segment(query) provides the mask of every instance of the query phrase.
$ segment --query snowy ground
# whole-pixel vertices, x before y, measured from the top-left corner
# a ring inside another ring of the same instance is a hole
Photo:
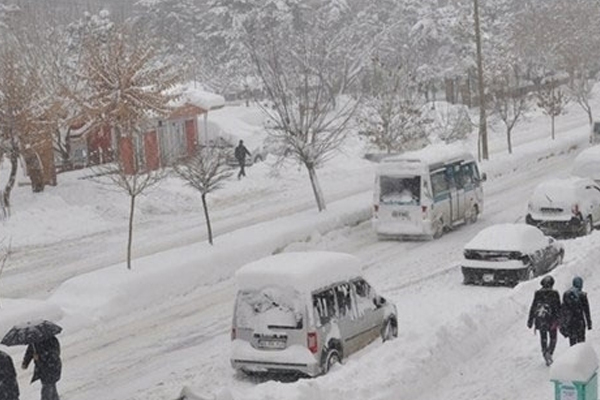
[[[217,238],[213,250],[201,242],[205,236],[198,195],[172,178],[141,201],[136,223],[133,272],[124,271],[124,246],[128,199],[119,193],[100,191],[94,182],[80,178],[86,170],[59,175],[60,185],[35,196],[25,186],[15,190],[13,218],[0,224],[0,234],[11,238],[14,253],[0,280],[0,330],[8,328],[17,318],[28,318],[38,313],[61,319],[64,371],[59,387],[63,399],[93,400],[174,400],[185,384],[209,398],[227,388],[235,399],[467,399],[550,398],[553,389],[538,349],[538,341],[525,326],[527,308],[538,281],[521,284],[516,289],[464,287],[457,264],[464,244],[482,228],[494,223],[522,221],[529,193],[542,178],[566,175],[574,157],[586,144],[588,129],[585,116],[576,109],[557,120],[557,141],[549,141],[549,121],[536,114],[514,132],[515,156],[505,156],[503,132],[491,132],[492,159],[482,165],[489,178],[485,186],[485,211],[477,224],[460,228],[434,242],[377,242],[367,222],[357,223],[369,213],[373,165],[359,157],[362,147],[356,143],[318,173],[330,208],[327,213],[317,214],[305,171],[289,165],[275,175],[266,162],[250,168],[247,180],[233,181],[210,199]],[[229,331],[235,286],[230,278],[236,267],[251,259],[280,250],[326,249],[353,253],[365,262],[365,275],[381,293],[397,304],[400,315],[400,337],[393,342],[373,344],[324,377],[296,382],[255,382],[234,374],[229,365]],[[594,299],[600,288],[600,275],[594,272],[600,249],[600,232],[588,237],[565,241],[566,263],[554,272],[558,289],[565,290],[574,272],[583,275],[592,306],[592,318],[599,319]],[[29,385],[30,371],[19,373],[23,399],[36,398],[39,384]],[[24,348],[5,348],[18,362]],[[559,338],[557,356],[566,349],[565,341]],[[594,344],[599,336],[592,330],[589,340]],[[23,301],[18,298],[53,300],[40,302]],[[247,122],[257,124],[254,118],[245,117]]]

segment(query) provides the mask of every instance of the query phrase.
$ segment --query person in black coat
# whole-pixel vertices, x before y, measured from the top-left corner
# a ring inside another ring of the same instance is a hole
[[[564,336],[569,338],[570,345],[572,346],[577,343],[585,342],[585,329],[592,330],[592,324],[587,293],[582,290],[583,284],[583,279],[577,276],[573,278],[572,287],[563,293],[563,304],[561,310],[561,315],[560,328],[561,332]]]
[[[557,338],[557,331],[559,323],[559,315],[561,307],[559,292],[553,289],[554,282],[554,278],[548,275],[541,280],[542,288],[536,291],[529,311],[529,315],[527,323],[528,329],[535,325],[535,329],[540,332],[541,351],[547,365],[552,364],[552,356],[556,346]]]
[[[57,337],[52,337],[44,341],[28,345],[22,364],[22,369],[27,369],[32,359],[35,365],[33,377],[31,383],[39,379],[42,385],[41,394],[41,400],[59,400],[59,396],[57,391],[56,384],[61,378],[62,365],[60,355],[60,345]]]
[[[16,373],[12,359],[9,355],[2,351],[0,351],[0,400],[19,400],[20,393],[16,376]]]
[[[242,140],[240,140],[238,145],[235,149],[234,155],[239,164],[240,168],[240,170],[238,174],[238,178],[239,180],[242,176],[246,176],[245,171],[245,160],[246,156],[247,156],[251,157],[251,153],[248,150],[244,145]]]

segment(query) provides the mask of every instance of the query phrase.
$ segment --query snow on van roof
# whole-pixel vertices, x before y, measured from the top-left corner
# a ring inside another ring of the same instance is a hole
[[[530,225],[505,223],[507,224],[501,224],[493,225],[482,230],[470,241],[463,248],[471,250],[510,251],[517,251],[528,254],[548,245],[548,240],[540,230]]]
[[[596,180],[600,180],[600,146],[594,146],[584,150],[574,159],[571,172],[573,175],[577,176],[590,178]]]
[[[429,166],[440,163],[463,159],[466,160],[474,160],[474,156],[461,145],[457,144],[435,144],[420,150],[407,152],[400,155],[386,158],[381,162],[384,164],[388,163],[407,162],[423,163]]]
[[[244,290],[260,289],[266,286],[291,286],[301,292],[309,292],[328,285],[334,282],[347,280],[361,276],[360,260],[354,256],[342,253],[318,251],[316,252],[297,252],[283,253],[267,257],[248,264],[239,269],[235,274],[239,289]]]

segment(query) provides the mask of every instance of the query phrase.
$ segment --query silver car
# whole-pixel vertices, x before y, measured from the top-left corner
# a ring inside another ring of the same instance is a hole
[[[236,274],[239,289],[235,303],[232,327],[232,346],[231,363],[234,369],[247,373],[297,373],[314,376],[325,373],[335,364],[379,338],[385,341],[398,336],[397,308],[377,293],[362,276],[359,259],[351,255],[329,252],[307,252],[303,253],[283,253],[254,262],[241,268]]]

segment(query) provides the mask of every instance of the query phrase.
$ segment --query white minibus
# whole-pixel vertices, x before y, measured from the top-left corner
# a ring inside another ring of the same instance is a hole
[[[473,156],[469,153],[454,147],[436,147],[383,159],[377,169],[374,192],[373,226],[380,239],[413,237],[437,238],[458,224],[475,222],[483,209],[483,192],[481,182],[486,180],[485,174],[480,174],[477,164]]]

